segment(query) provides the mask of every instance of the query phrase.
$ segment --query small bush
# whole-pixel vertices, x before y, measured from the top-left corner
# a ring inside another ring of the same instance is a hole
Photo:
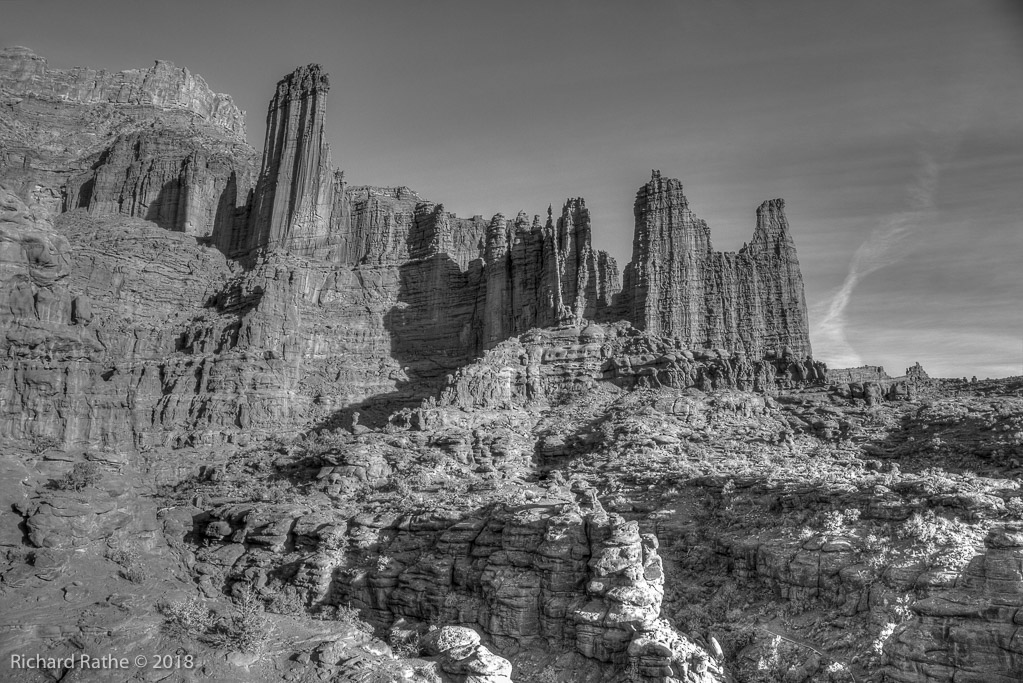
[[[273,624],[263,612],[263,607],[253,591],[246,586],[242,591],[236,602],[238,609],[230,618],[230,625],[224,634],[224,644],[248,653],[260,653],[265,646],[267,640],[273,630]]]
[[[402,658],[414,658],[419,656],[420,652],[420,636],[416,631],[403,629],[392,629],[388,638],[388,643],[391,647],[395,655]]]
[[[64,475],[57,483],[57,488],[60,490],[79,492],[85,488],[97,485],[102,479],[102,468],[98,463],[90,462],[80,463],[75,464],[69,472]]]
[[[49,450],[53,450],[60,449],[63,445],[63,441],[55,436],[37,436],[32,438],[32,445],[31,449],[34,454],[39,454]]]
[[[148,573],[142,566],[135,566],[122,569],[119,573],[124,578],[135,584],[143,584],[149,577]]]
[[[845,519],[842,511],[832,510],[824,513],[821,520],[821,526],[822,530],[828,533],[839,533],[845,528]]]
[[[866,564],[873,570],[879,573],[890,563],[893,550],[890,540],[885,537],[871,533],[863,540],[862,550]]]
[[[887,622],[883,627],[871,645],[871,652],[875,655],[880,657],[883,653],[883,648],[888,639],[893,635],[897,625],[892,622]]]
[[[214,615],[203,599],[194,596],[188,600],[171,603],[163,607],[162,611],[170,624],[194,637],[199,637],[207,634],[213,629],[214,621]]]
[[[284,615],[304,615],[306,610],[305,603],[297,589],[291,586],[286,586],[275,592],[266,604],[266,611],[270,613]]]
[[[368,634],[372,634],[374,630],[373,626],[362,619],[359,610],[352,607],[350,603],[346,605],[330,606],[324,608],[320,613],[319,618],[335,621],[343,625],[351,627]]]
[[[123,567],[127,568],[137,566],[141,561],[141,553],[138,543],[134,541],[126,541],[122,540],[115,545],[109,547],[105,555],[107,559]]]

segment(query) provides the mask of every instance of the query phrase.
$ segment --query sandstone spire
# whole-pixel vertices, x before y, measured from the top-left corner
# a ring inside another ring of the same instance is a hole
[[[487,234],[485,253],[485,293],[482,314],[483,346],[489,346],[533,328],[570,324],[600,317],[606,305],[619,290],[619,278],[616,264],[613,258],[592,248],[590,217],[583,199],[568,199],[556,223],[550,208],[546,224],[541,227],[538,216],[531,220],[522,212],[510,224],[499,213],[491,223]]]
[[[278,83],[276,93],[268,108],[266,136],[261,170],[254,198],[253,221],[250,248],[284,248],[294,253],[311,254],[329,231],[335,181],[324,130],[326,100],[329,84],[327,76],[316,63],[296,70]]]
[[[664,178],[655,170],[650,181],[638,191],[634,211],[636,223],[633,258],[625,271],[619,312],[636,326],[659,335],[675,337],[692,347],[722,348],[759,357],[786,353],[801,358],[811,355],[803,284],[793,243],[780,199],[765,202],[757,209],[757,223],[752,241],[737,253],[713,251],[708,225],[692,213],[679,180]]]

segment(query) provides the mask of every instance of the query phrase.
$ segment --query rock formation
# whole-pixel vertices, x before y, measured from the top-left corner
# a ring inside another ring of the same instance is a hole
[[[625,270],[621,306],[622,315],[633,324],[656,335],[677,337],[690,348],[723,348],[755,358],[790,356],[801,359],[811,355],[803,285],[795,250],[780,199],[764,202],[757,210],[757,222],[753,240],[736,253],[713,251],[708,225],[692,213],[679,181],[664,178],[655,170],[651,179],[637,194],[635,205],[636,229],[632,260]]]
[[[335,180],[328,146],[325,139],[324,126],[329,81],[318,65],[313,64],[297,70],[280,81],[268,110],[262,166],[255,193],[249,247],[261,249],[282,249],[299,255],[313,255],[330,231],[334,192],[341,179]]]
[[[128,105],[128,112],[134,108],[137,113],[152,115],[152,108],[186,111],[242,139],[245,134],[244,114],[234,104],[230,95],[213,93],[203,78],[166,61],[157,61],[151,69],[116,72],[79,67],[66,70],[49,69],[45,60],[22,46],[0,49],[0,84],[10,95],[31,97],[55,103],[73,103],[85,105],[109,104]]]
[[[125,215],[151,220],[163,228],[207,238],[225,253],[236,249],[244,231],[254,152],[245,142],[245,115],[234,106],[229,96],[213,93],[202,78],[160,61],[152,69],[112,73],[81,68],[64,71],[47,68],[45,61],[24,48],[0,49],[0,93],[7,109],[0,116],[0,173],[10,186],[17,185],[31,203],[43,205],[54,215],[83,207],[96,216]]]
[[[737,253],[714,252],[707,226],[693,215],[678,181],[655,176],[637,195],[635,252],[620,288],[615,260],[592,247],[591,217],[581,197],[539,216],[459,218],[405,186],[350,185],[333,165],[325,141],[327,78],[314,64],[283,78],[269,107],[266,145],[258,175],[241,113],[197,77],[164,62],[144,71],[53,70],[26,49],[0,50],[0,438],[7,454],[0,459],[0,662],[17,652],[199,652],[202,680],[362,680],[367,671],[388,680],[506,683],[511,680],[618,680],[633,683],[711,683],[769,677],[840,681],[876,673],[898,681],[1018,680],[1023,501],[1017,479],[1023,455],[1023,404],[1017,395],[994,398],[936,399],[943,386],[916,365],[896,381],[872,366],[846,371],[826,390],[826,369],[810,355],[801,278],[781,199],[760,205],[753,240]],[[264,608],[288,625],[261,654],[238,644],[238,624],[260,624]],[[173,606],[192,605],[201,632]]]

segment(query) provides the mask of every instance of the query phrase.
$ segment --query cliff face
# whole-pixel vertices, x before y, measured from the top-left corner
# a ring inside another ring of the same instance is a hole
[[[722,348],[760,358],[787,354],[803,359],[811,355],[805,300],[797,256],[780,199],[764,202],[757,210],[757,223],[752,240],[737,253],[713,251],[708,225],[692,213],[679,181],[663,178],[655,171],[651,180],[637,194],[635,205],[636,230],[632,259],[625,272],[620,313],[636,326],[658,335],[676,337],[691,347]]]
[[[317,65],[302,67],[280,81],[268,108],[266,142],[259,174],[254,173],[253,152],[239,140],[242,121],[196,77],[162,63],[145,72],[54,71],[29,52],[16,49],[3,52],[3,163],[0,174],[10,192],[50,217],[54,237],[69,241],[70,276],[62,283],[60,325],[45,334],[91,340],[88,363],[21,348],[12,376],[60,375],[26,390],[38,419],[27,423],[10,414],[6,432],[16,437],[56,435],[90,443],[126,440],[145,443],[230,438],[242,432],[347,425],[356,411],[385,414],[437,392],[447,378],[485,350],[532,329],[626,319],[655,336],[678,340],[680,348],[715,347],[745,352],[754,362],[783,348],[800,359],[809,353],[798,266],[780,201],[761,206],[754,240],[737,255],[713,252],[707,226],[693,216],[677,181],[652,180],[638,197],[636,251],[622,290],[614,259],[592,247],[591,217],[582,198],[568,199],[558,214],[459,218],[406,187],[351,186],[333,166],[325,137],[327,77]],[[152,257],[160,255],[171,271],[193,273],[197,288],[156,283]],[[143,242],[123,239],[131,218],[143,219],[196,242],[145,229]],[[723,386],[755,385],[746,363],[738,361]],[[71,301],[104,302],[93,318],[71,317]],[[15,313],[9,321],[16,340],[35,322]],[[679,387],[704,382],[696,371],[690,378],[663,380]],[[68,392],[79,397],[74,410],[60,407]],[[130,302],[118,303],[126,287],[137,288]],[[182,379],[198,363],[199,381]],[[50,127],[63,132],[59,141],[47,137]],[[130,346],[130,372],[120,355]],[[649,372],[669,371],[668,360]],[[618,368],[622,377],[642,372]]]
[[[207,238],[226,253],[237,249],[247,221],[248,194],[252,183],[254,152],[245,142],[245,118],[228,96],[212,92],[201,77],[160,61],[152,69],[114,72],[77,68],[69,70],[48,69],[45,60],[22,47],[0,49],[0,175],[32,204],[44,207],[52,215],[82,208],[96,216],[124,215],[150,220],[165,229]]]
[[[568,199],[556,223],[550,212],[546,223],[542,227],[537,216],[530,221],[523,212],[510,224],[500,215],[496,216],[488,229],[485,255],[486,271],[486,296],[483,308],[483,344],[487,347],[534,328],[577,323],[596,318],[619,288],[618,272],[613,258],[592,248],[589,213],[582,199]]]
[[[0,87],[14,95],[31,97],[57,103],[130,105],[188,112],[229,133],[241,142],[245,138],[245,115],[235,106],[230,96],[213,92],[203,78],[166,61],[157,61],[152,68],[117,72],[79,67],[66,70],[49,69],[45,59],[22,47],[0,49]]]

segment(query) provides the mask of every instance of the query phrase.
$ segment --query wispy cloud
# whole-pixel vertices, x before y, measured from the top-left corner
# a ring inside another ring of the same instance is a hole
[[[814,327],[816,354],[834,367],[850,367],[863,365],[864,361],[848,341],[846,330],[846,310],[857,286],[865,277],[882,268],[896,263],[905,258],[907,251],[904,246],[908,238],[923,226],[933,215],[942,166],[953,156],[960,134],[954,134],[920,151],[918,164],[913,179],[905,188],[906,210],[890,215],[877,226],[855,252],[845,279],[837,291],[820,305],[817,315],[818,322]]]

